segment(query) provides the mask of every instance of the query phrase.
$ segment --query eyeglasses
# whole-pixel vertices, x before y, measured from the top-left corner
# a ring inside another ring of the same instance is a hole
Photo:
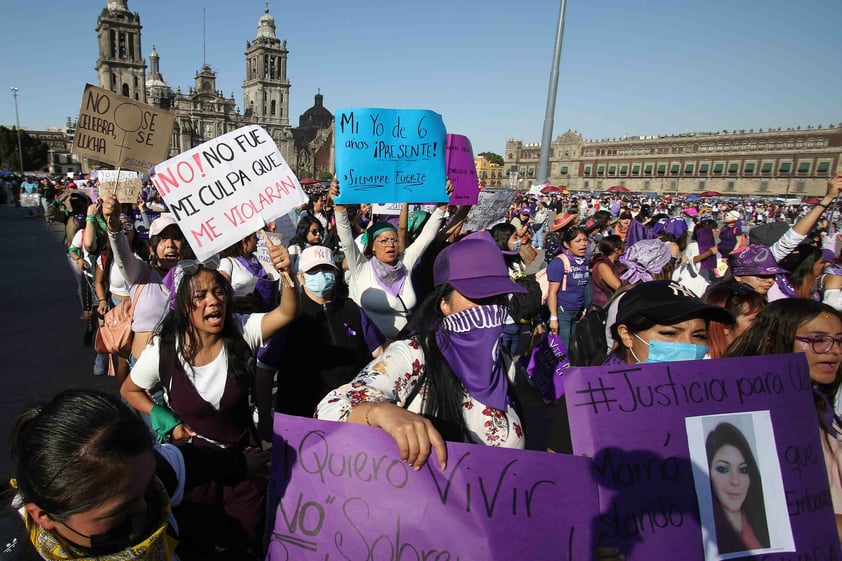
[[[134,230],[134,226],[130,223],[126,222],[127,223],[122,223],[122,227],[121,225],[123,231],[128,232]]]
[[[796,336],[795,339],[809,344],[812,351],[817,354],[829,353],[835,344],[842,350],[842,337],[821,336],[807,337]]]
[[[321,230],[317,229],[313,230],[309,230],[309,234],[314,236],[317,235],[321,236]]]
[[[380,239],[374,240],[376,244],[377,243],[386,246],[395,246],[399,243],[397,238],[384,238]]]

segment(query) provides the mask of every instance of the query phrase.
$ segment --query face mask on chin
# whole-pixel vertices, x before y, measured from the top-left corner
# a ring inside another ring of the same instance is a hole
[[[690,361],[703,359],[708,351],[708,347],[694,344],[673,342],[657,341],[646,341],[636,334],[634,336],[649,347],[648,359],[644,362],[652,363],[663,362]],[[641,362],[632,350],[632,355],[637,362]]]

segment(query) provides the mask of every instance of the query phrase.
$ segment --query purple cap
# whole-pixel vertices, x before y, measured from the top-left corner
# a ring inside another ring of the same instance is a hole
[[[467,236],[443,249],[435,259],[433,271],[435,287],[448,283],[462,295],[471,299],[479,299],[511,293],[525,293],[526,289],[511,280],[501,250],[487,231],[482,231]]]
[[[527,216],[531,216],[532,214],[531,208],[527,206],[525,206],[520,209],[520,214],[523,215]]]
[[[774,275],[789,272],[777,264],[769,248],[758,244],[748,246],[741,251],[731,254],[728,263],[732,273],[735,276],[751,276]]]
[[[837,257],[833,250],[826,248],[822,249],[823,260],[828,263],[835,263]]]

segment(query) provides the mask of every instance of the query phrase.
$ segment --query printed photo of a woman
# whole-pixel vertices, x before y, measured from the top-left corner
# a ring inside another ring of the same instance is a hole
[[[741,431],[731,423],[721,422],[708,434],[705,444],[709,470],[717,544],[720,555],[735,552],[770,548],[770,541],[760,471],[748,441]]]

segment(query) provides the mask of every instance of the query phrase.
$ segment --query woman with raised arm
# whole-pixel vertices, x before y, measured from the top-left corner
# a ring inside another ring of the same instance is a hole
[[[368,227],[365,248],[361,253],[355,243],[347,212],[343,205],[335,205],[335,212],[337,231],[348,264],[350,297],[363,308],[381,332],[388,338],[395,337],[407,323],[410,313],[417,304],[417,297],[409,275],[424,252],[433,241],[442,225],[448,205],[444,202],[438,205],[413,243],[403,252],[398,252],[398,233],[396,228],[388,222],[378,222]],[[330,201],[339,194],[339,182],[334,178],[328,196]],[[448,181],[448,194],[453,190]]]
[[[233,291],[226,278],[209,263],[205,264],[183,259],[174,271],[171,307],[158,332],[136,363],[120,391],[126,402],[142,413],[150,415],[153,427],[160,440],[170,436],[176,442],[192,440],[195,445],[242,450],[261,447],[254,421],[248,396],[255,377],[250,365],[254,352],[270,337],[294,319],[298,305],[298,297],[293,283],[282,282],[281,304],[269,312],[240,315],[233,312]],[[263,478],[231,482],[212,480],[186,494],[184,502],[199,511],[218,509],[220,519],[228,519],[232,530],[244,536],[238,546],[244,553],[238,559],[250,559],[259,555],[262,544],[267,479]],[[289,271],[289,256],[285,247],[270,245],[269,253],[277,270],[282,273]],[[167,398],[167,406],[153,404],[146,392],[161,383]]]

